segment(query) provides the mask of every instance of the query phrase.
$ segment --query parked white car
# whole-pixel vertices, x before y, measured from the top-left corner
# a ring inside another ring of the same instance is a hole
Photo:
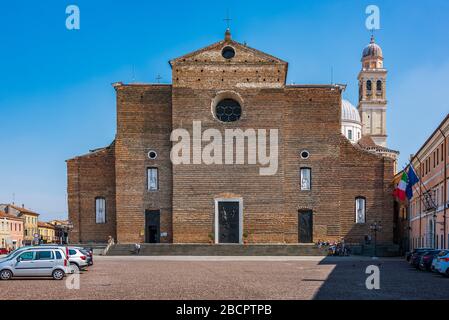
[[[439,254],[432,260],[432,263],[430,268],[432,272],[439,273],[439,271],[438,269],[440,261],[439,262],[438,257],[441,257],[447,255],[449,252],[449,250],[441,250]]]
[[[449,252],[445,251],[445,255],[438,256],[436,264],[436,270],[442,274],[449,277]]]
[[[0,280],[9,280],[14,277],[51,277],[56,280],[62,280],[69,271],[68,265],[69,263],[65,251],[61,248],[26,248],[8,256],[0,262]]]
[[[70,266],[72,269],[72,273],[78,271],[82,270],[88,267],[88,262],[87,258],[88,258],[86,254],[82,252],[82,248],[76,247],[68,247],[69,259]]]

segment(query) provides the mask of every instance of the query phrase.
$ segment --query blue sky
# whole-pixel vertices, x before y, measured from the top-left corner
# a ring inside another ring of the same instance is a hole
[[[449,0],[418,1],[306,0],[284,1],[161,1],[49,0],[45,1],[5,1],[0,4],[0,151],[0,202],[11,202],[15,193],[15,201],[42,213],[42,219],[63,218],[67,215],[66,192],[66,159],[109,144],[115,137],[115,97],[111,82],[131,82],[135,73],[136,82],[154,82],[158,73],[163,77],[162,82],[170,82],[168,60],[222,39],[226,25],[223,20],[228,9],[232,19],[231,26],[234,39],[290,62],[288,83],[329,83],[331,66],[334,71],[334,82],[349,84],[344,97],[357,104],[357,80],[362,49],[369,41],[370,34],[365,27],[365,7],[370,4],[379,5],[381,12],[381,30],[376,32],[376,40],[383,48],[386,67],[389,71],[387,92],[389,100],[388,119],[389,146],[402,152],[400,167],[410,154],[417,150],[449,111],[449,104],[446,95],[449,78]],[[79,5],[81,13],[81,30],[70,31],[65,28],[65,8],[71,4]]]

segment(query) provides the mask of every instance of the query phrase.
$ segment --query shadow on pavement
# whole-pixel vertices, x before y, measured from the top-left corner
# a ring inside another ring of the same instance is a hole
[[[326,257],[318,265],[332,265],[333,269],[313,298],[317,300],[388,300],[435,299],[449,299],[449,279],[437,274],[418,270],[409,265],[404,259],[398,258],[384,258],[374,259],[363,257]],[[371,273],[367,274],[367,268],[373,265],[379,267],[380,281],[380,289],[375,289],[371,290],[367,289],[366,282]],[[310,279],[307,281],[314,281]]]

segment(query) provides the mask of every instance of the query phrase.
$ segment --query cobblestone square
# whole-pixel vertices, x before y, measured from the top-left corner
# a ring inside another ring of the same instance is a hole
[[[86,299],[93,300],[98,299],[119,300],[123,299],[150,300],[189,300],[222,300],[247,299],[251,300],[290,299],[385,299],[389,300],[404,299],[449,299],[449,279],[436,274],[416,270],[402,259],[377,259],[352,257],[338,258],[304,257],[133,257],[96,257],[95,265],[80,275],[80,290],[67,290],[66,281],[56,281],[48,279],[18,279],[0,283],[2,292],[7,292],[8,299],[42,299],[59,300]],[[367,290],[365,283],[367,278],[366,269],[370,265],[378,265],[380,270],[380,290]]]

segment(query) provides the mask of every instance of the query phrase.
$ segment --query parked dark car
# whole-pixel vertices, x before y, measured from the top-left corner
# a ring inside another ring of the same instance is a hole
[[[412,255],[410,259],[410,264],[414,267],[418,269],[419,268],[419,264],[420,262],[421,256],[425,255],[425,254],[433,249],[422,251],[418,251],[412,254]]]
[[[426,271],[430,271],[432,265],[433,259],[435,259],[442,250],[437,250],[432,250],[428,251],[422,255],[421,256],[419,260],[419,264],[418,266],[420,270]]]
[[[87,256],[87,260],[86,260],[88,264],[88,266],[92,266],[93,264],[93,250],[90,248],[82,248],[81,251]]]
[[[407,262],[410,262],[410,260],[413,254],[414,254],[421,251],[428,251],[433,249],[431,248],[417,248],[413,250],[414,251],[409,252],[406,254],[406,258]]]

